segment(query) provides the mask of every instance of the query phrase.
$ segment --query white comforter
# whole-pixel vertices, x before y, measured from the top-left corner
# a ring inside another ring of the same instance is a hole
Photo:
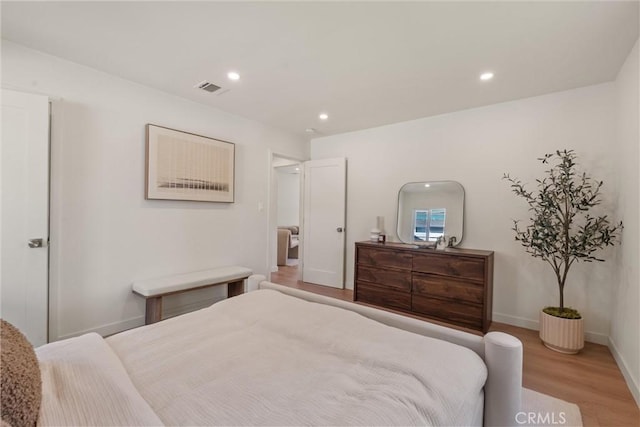
[[[304,301],[269,290],[261,290],[222,301],[209,308],[107,338],[106,342],[118,358],[108,358],[115,366],[110,371],[119,373],[123,366],[130,378],[117,377],[128,394],[134,385],[142,401],[132,398],[122,399],[110,391],[99,396],[104,406],[140,404],[140,412],[127,420],[106,418],[103,422],[73,418],[67,423],[53,415],[56,402],[45,399],[41,424],[141,424],[198,425],[462,425],[473,419],[487,374],[483,361],[472,351],[456,345],[388,327],[345,310]],[[39,349],[39,357],[46,357],[46,346]],[[77,376],[81,387],[95,387],[86,384]],[[45,382],[59,380],[45,375]]]
[[[42,399],[38,422],[38,425],[67,426],[129,426],[162,425],[162,422],[135,388],[120,361],[105,341],[98,334],[92,333],[83,336],[46,345],[37,349],[36,353],[39,360],[42,380]]]

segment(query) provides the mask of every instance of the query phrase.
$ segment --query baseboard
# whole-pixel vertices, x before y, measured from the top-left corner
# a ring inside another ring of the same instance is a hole
[[[609,341],[609,348],[623,376],[632,395],[635,400],[639,408],[640,406],[640,388],[635,378],[633,378],[624,359],[620,353],[612,338],[610,336]]]
[[[534,330],[539,330],[539,321],[525,318],[497,313],[492,314],[493,321]],[[593,332],[585,331],[585,341],[597,344],[609,346],[609,339],[608,335]]]
[[[63,335],[52,339],[50,342],[57,341],[82,335],[93,332],[105,337],[130,329],[145,325],[145,316],[138,316],[133,318],[104,325]],[[200,300],[196,302],[169,308],[163,311],[163,318],[168,318],[206,307],[225,298],[207,298],[209,299]]]
[[[120,332],[137,327],[145,325],[145,320],[144,316],[138,316],[122,321],[114,322],[109,324],[68,334],[60,336],[51,340],[51,342],[79,336],[88,333],[94,332],[104,337]]]
[[[496,322],[503,323],[528,329],[539,330],[539,321],[535,321],[528,319],[520,317],[508,315],[503,314],[494,312],[492,315],[492,320]]]

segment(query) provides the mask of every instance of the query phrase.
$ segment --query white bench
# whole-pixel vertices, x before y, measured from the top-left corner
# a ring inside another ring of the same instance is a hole
[[[244,282],[252,273],[251,269],[239,266],[230,266],[157,278],[133,282],[133,292],[145,298],[146,302],[145,324],[150,324],[162,320],[162,297],[208,287],[227,284],[229,298],[244,293]]]

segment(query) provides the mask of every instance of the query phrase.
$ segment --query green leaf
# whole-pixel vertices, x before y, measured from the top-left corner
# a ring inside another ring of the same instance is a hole
[[[549,263],[557,277],[560,294],[560,309],[563,310],[564,291],[567,275],[572,264],[577,261],[592,262],[605,260],[596,256],[596,252],[605,247],[618,243],[623,226],[622,222],[612,226],[606,215],[594,216],[590,214],[591,209],[601,203],[599,193],[604,181],[595,181],[585,172],[577,171],[577,156],[573,150],[563,149],[537,159],[542,163],[549,166],[545,176],[535,180],[537,191],[528,191],[520,180],[507,173],[503,173],[503,179],[509,181],[512,192],[525,200],[528,205],[531,216],[527,225],[522,225],[519,220],[514,220],[513,227],[515,238],[524,248],[526,252]]]

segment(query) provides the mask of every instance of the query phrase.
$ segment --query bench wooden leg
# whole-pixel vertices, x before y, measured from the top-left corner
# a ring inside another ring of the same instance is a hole
[[[244,280],[238,280],[240,281],[230,282],[228,284],[228,298],[235,296],[240,295],[244,293]]]
[[[150,297],[146,299],[146,304],[145,323],[146,325],[158,322],[158,321],[162,320],[162,297],[161,296],[157,297]]]

